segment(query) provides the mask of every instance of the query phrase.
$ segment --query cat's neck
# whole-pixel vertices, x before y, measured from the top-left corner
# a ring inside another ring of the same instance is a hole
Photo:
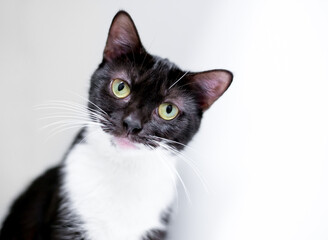
[[[75,145],[67,157],[64,168],[64,183],[63,190],[67,197],[73,211],[82,218],[83,225],[90,239],[119,239],[123,232],[127,233],[122,239],[132,240],[137,239],[148,230],[165,228],[160,217],[172,203],[175,193],[175,158],[159,150],[144,149],[132,150],[124,150],[114,147],[108,140],[108,135],[96,128],[89,128],[86,133],[85,141]]]

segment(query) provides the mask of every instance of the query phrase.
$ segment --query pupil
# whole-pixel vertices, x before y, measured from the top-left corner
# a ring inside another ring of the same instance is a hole
[[[122,91],[123,90],[125,85],[124,84],[122,81],[118,86],[118,91]]]
[[[168,105],[166,108],[167,115],[168,114],[170,114],[171,113],[173,109],[172,105]]]

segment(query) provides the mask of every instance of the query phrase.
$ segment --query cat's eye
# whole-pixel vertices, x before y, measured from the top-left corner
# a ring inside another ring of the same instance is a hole
[[[130,93],[130,88],[128,84],[128,83],[123,80],[119,79],[114,79],[111,86],[112,91],[114,95],[118,98],[123,98],[127,97]]]
[[[171,103],[162,103],[158,108],[158,113],[161,118],[165,120],[171,120],[177,117],[179,111],[178,107]]]

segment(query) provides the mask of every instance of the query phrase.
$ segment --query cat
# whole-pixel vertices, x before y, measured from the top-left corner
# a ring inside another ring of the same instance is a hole
[[[176,193],[175,189],[176,179],[173,175],[179,152],[183,150],[199,129],[203,114],[229,87],[233,78],[232,73],[226,70],[214,70],[202,72],[185,72],[168,60],[149,54],[142,45],[135,25],[128,12],[120,11],[114,17],[111,25],[103,54],[103,59],[91,78],[88,103],[89,124],[81,129],[59,165],[50,169],[35,180],[28,188],[13,204],[2,226],[0,240],[29,239],[118,240],[162,240],[166,238],[171,209]]]

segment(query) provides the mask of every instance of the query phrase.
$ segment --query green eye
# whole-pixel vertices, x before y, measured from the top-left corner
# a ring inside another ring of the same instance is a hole
[[[170,103],[163,103],[159,106],[158,111],[159,116],[165,120],[171,120],[175,118],[178,114],[179,113],[179,109],[174,104]]]
[[[128,84],[124,81],[120,79],[114,79],[113,83],[112,81],[112,86],[111,86],[113,94],[117,97],[119,98],[123,98],[127,97],[130,93],[130,88]]]

